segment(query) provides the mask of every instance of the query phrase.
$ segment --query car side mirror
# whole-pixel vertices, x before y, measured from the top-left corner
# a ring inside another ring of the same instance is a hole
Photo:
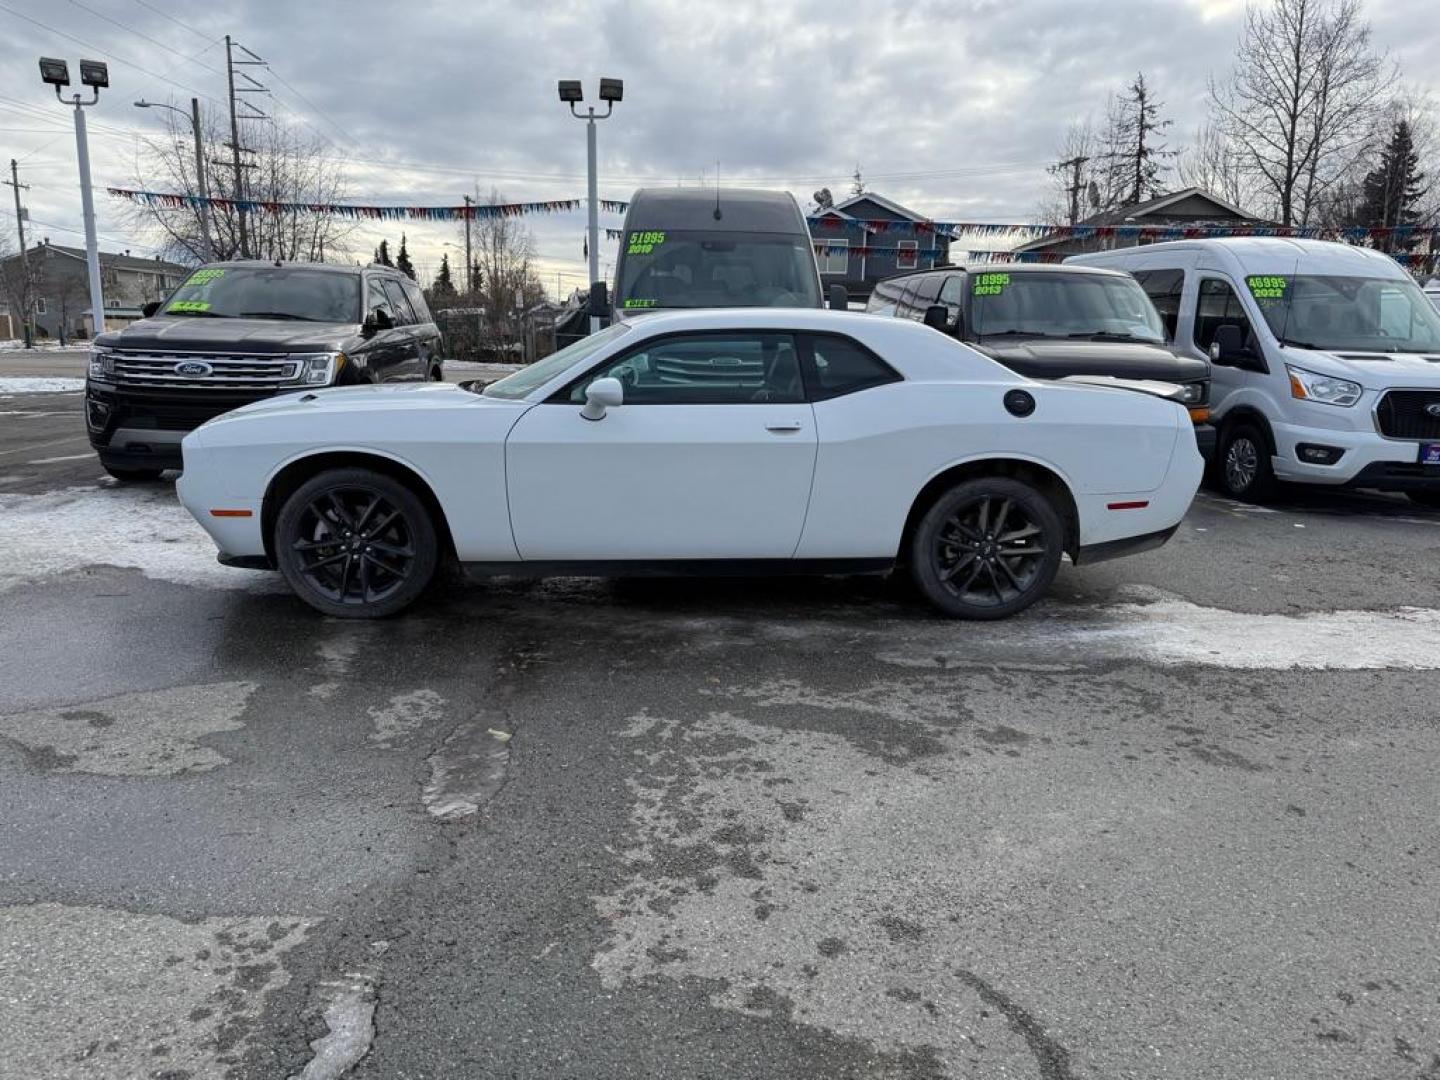
[[[611,377],[604,377],[591,382],[585,392],[586,403],[581,412],[581,416],[587,420],[598,421],[604,418],[608,408],[618,407],[623,404],[624,395],[623,386],[618,379]]]
[[[364,322],[362,328],[363,336],[370,337],[379,332],[385,330],[393,329],[394,322],[390,315],[382,308],[377,307],[371,310]]]
[[[831,310],[846,311],[849,305],[848,291],[844,285],[839,283],[834,283],[829,286],[828,295],[828,305]]]
[[[151,301],[144,304],[141,309],[142,317],[149,318],[155,315],[160,307],[160,301]]]
[[[1210,360],[1218,366],[1229,367],[1239,367],[1249,354],[1249,350],[1245,346],[1244,333],[1239,326],[1231,324],[1222,324],[1216,328],[1210,348]]]
[[[589,315],[596,318],[605,319],[610,315],[607,283],[602,281],[592,282],[589,294]]]
[[[943,305],[934,304],[926,307],[922,320],[925,325],[943,332],[949,332],[949,310]]]

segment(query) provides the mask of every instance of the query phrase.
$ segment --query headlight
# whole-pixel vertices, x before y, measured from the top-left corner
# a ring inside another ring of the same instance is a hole
[[[292,354],[287,358],[298,366],[292,380],[305,385],[324,386],[332,384],[339,376],[347,360],[344,353]]]
[[[1292,394],[1293,398],[1346,407],[1352,406],[1360,400],[1363,391],[1360,384],[1348,380],[1322,375],[1287,365]]]
[[[1203,382],[1181,384],[1180,402],[1188,407],[1194,407],[1203,404],[1206,399],[1206,388]]]
[[[90,378],[98,380],[104,379],[113,373],[113,356],[109,349],[102,347],[92,347],[89,353],[88,373]]]

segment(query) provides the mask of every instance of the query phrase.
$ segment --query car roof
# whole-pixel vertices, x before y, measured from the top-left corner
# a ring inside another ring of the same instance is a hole
[[[302,260],[272,260],[254,259],[242,260],[238,259],[212,262],[203,265],[218,268],[295,269],[314,270],[342,274],[356,275],[365,270],[378,270],[393,273],[401,273],[394,268],[373,264],[364,267],[356,265],[333,263],[321,263]]]
[[[794,198],[788,191],[730,188],[639,188],[631,198],[625,219],[626,231],[650,229],[748,231],[809,235],[804,219]],[[718,205],[721,217],[714,217]]]
[[[937,273],[986,273],[990,272],[1042,274],[1064,272],[1116,277],[1128,277],[1127,272],[1108,268],[1064,263],[999,263],[974,266],[947,264],[928,269],[919,269],[889,276],[881,281],[893,281],[915,276]]]
[[[1074,256],[1089,265],[1102,265],[1107,262],[1127,262],[1134,257],[1177,252],[1220,252],[1247,266],[1294,266],[1295,260],[1303,260],[1310,273],[1353,274],[1372,274],[1383,268],[1388,276],[1404,276],[1405,272],[1392,257],[1373,249],[1329,241],[1281,237],[1252,236],[1248,237],[1222,237],[1172,241]]]

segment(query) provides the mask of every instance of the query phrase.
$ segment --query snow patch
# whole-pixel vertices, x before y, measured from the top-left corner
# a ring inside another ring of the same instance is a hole
[[[293,1075],[289,1080],[334,1080],[352,1069],[368,1052],[374,1038],[374,1016],[377,997],[374,974],[368,970],[348,974],[344,979],[322,983],[321,988],[326,1001],[323,1016],[328,1029],[327,1034],[309,1043],[315,1055],[301,1073]]]
[[[474,815],[503,785],[510,755],[509,744],[512,734],[492,727],[487,729],[478,721],[459,727],[428,760],[431,775],[422,792],[422,801],[430,815],[443,820],[451,820]]]
[[[0,377],[0,396],[36,393],[55,393],[84,391],[86,380],[75,378],[46,377]]]
[[[377,747],[390,750],[425,724],[440,721],[446,699],[431,689],[420,689],[414,691],[393,695],[387,705],[371,707],[368,712],[375,729],[368,740]]]
[[[78,488],[38,495],[0,494],[0,591],[90,566],[109,565],[138,569],[150,578],[199,587],[274,592],[284,591],[283,579],[270,572],[223,567],[216,562],[215,544],[178,502],[170,484],[147,487],[112,487]]]

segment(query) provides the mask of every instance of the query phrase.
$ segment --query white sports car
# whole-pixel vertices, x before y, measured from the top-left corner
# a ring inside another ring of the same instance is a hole
[[[280,569],[301,599],[330,616],[376,617],[397,612],[419,597],[444,557],[485,573],[509,575],[864,573],[906,566],[926,598],[948,615],[985,619],[1018,613],[1046,591],[1065,552],[1076,564],[1157,547],[1173,533],[1197,490],[1203,466],[1185,407],[1162,396],[1167,389],[1030,381],[920,323],[835,312],[753,308],[658,314],[608,328],[479,391],[450,385],[364,386],[278,396],[215,418],[184,438],[180,499],[218,544],[222,564]]]

